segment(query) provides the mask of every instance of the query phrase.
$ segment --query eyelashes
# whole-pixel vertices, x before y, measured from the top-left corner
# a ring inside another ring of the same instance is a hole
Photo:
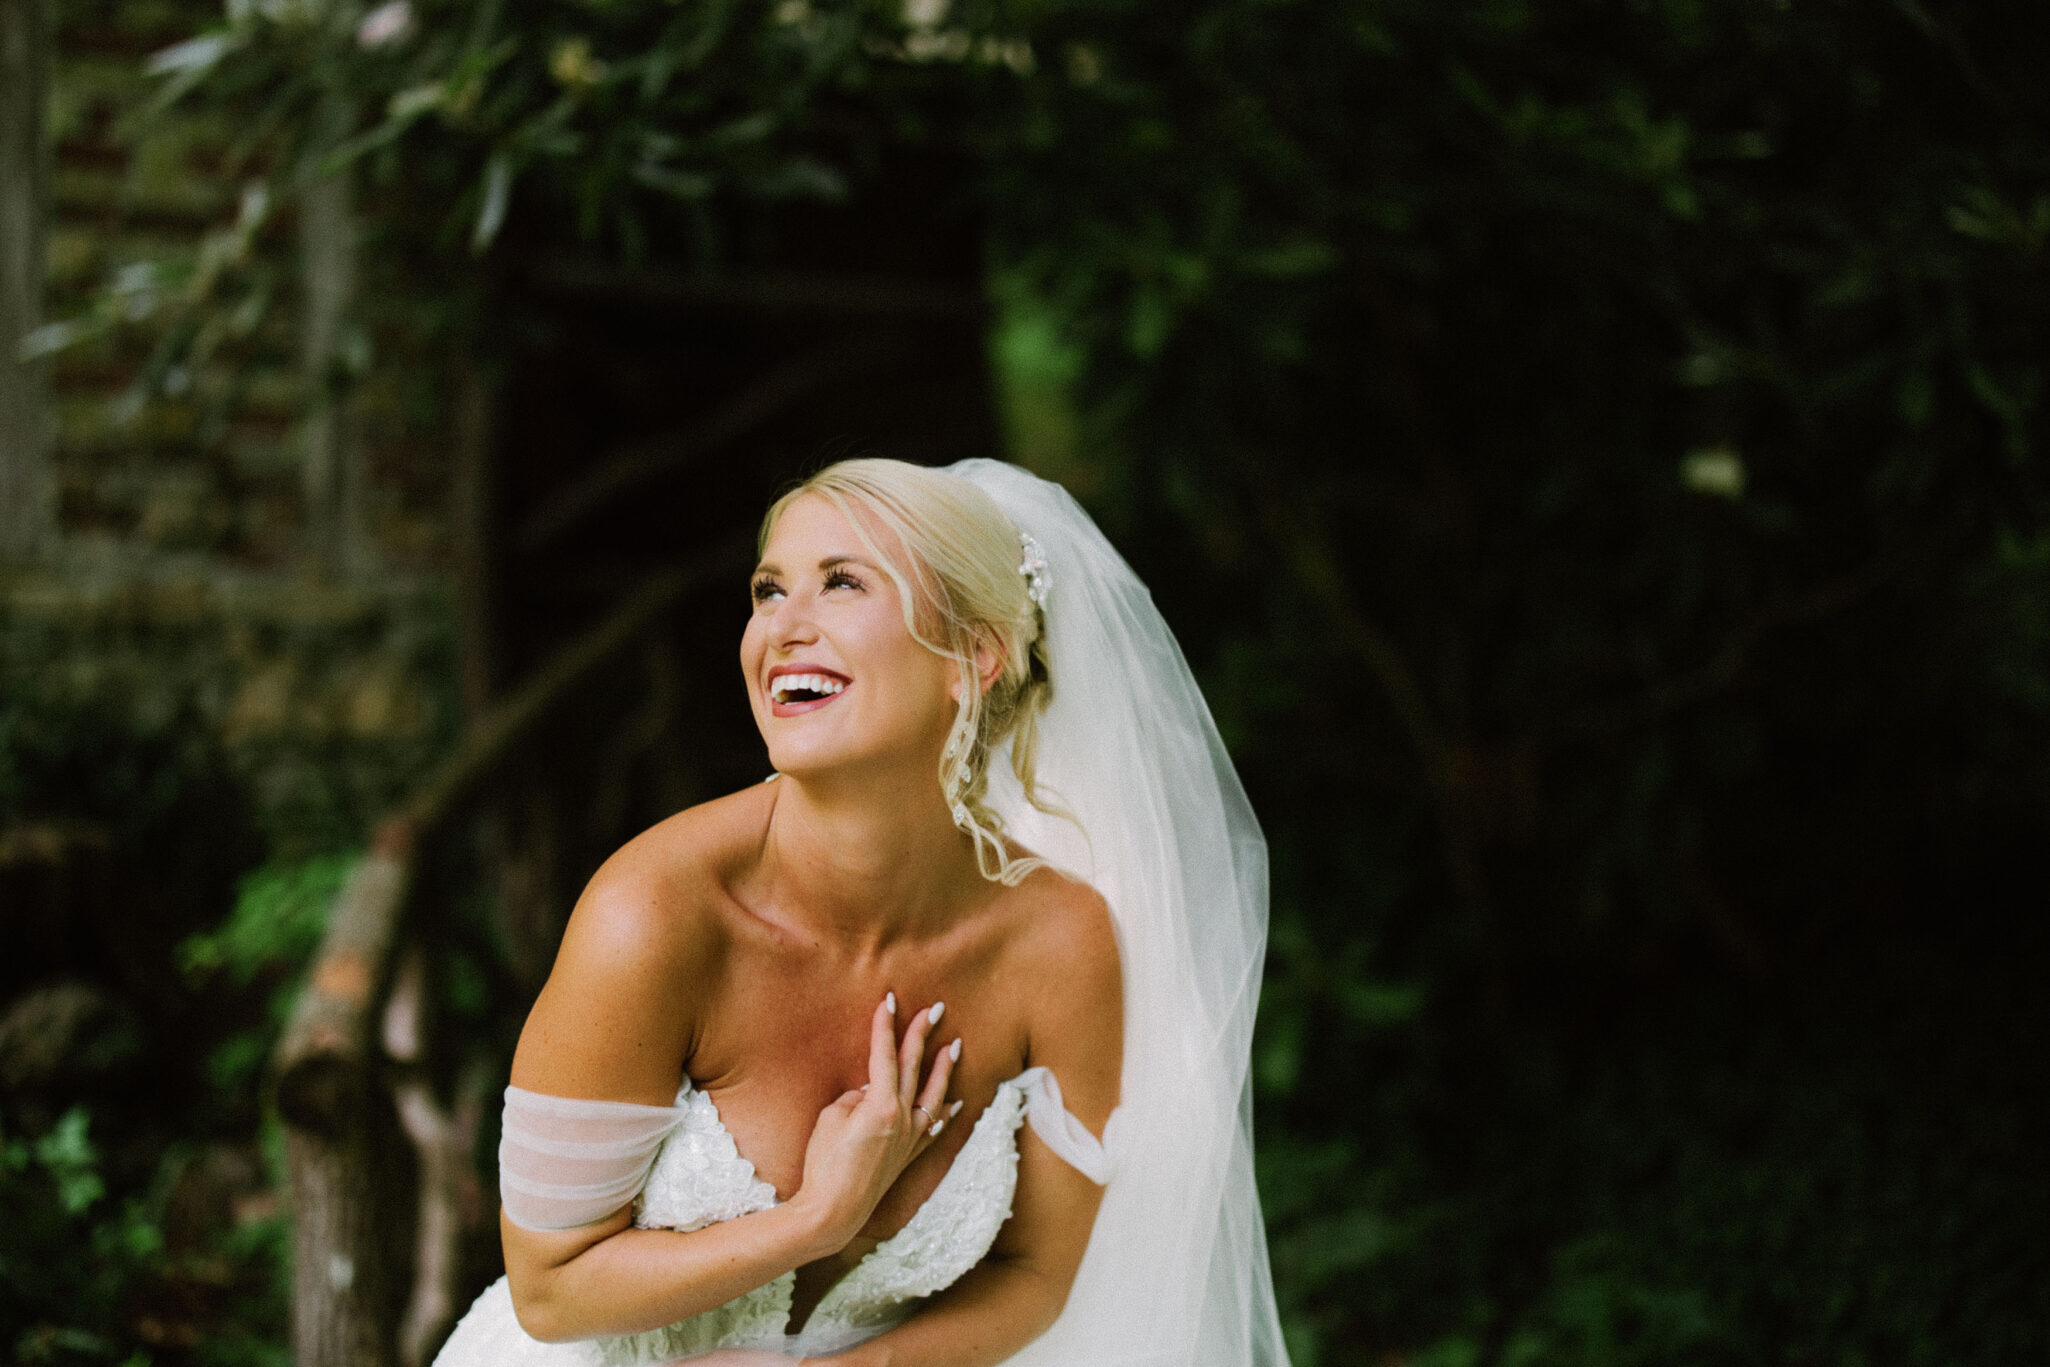
[[[773,577],[763,576],[753,581],[750,590],[751,601],[760,604],[782,594],[785,590]],[[823,581],[823,588],[827,590],[842,588],[862,589],[866,586],[858,577],[843,569],[835,569],[827,574]]]

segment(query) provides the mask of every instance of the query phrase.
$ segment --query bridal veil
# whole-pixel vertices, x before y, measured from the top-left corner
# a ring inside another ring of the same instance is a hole
[[[984,489],[1043,552],[1051,583],[1044,610],[1053,688],[1040,729],[1037,781],[1075,820],[1051,816],[1028,805],[1002,757],[992,758],[989,802],[1015,837],[1056,865],[1090,881],[1109,903],[1116,923],[1125,985],[1125,1043],[1120,1102],[1104,1138],[1116,1166],[1065,1310],[1049,1331],[1010,1359],[1006,1367],[1286,1367],[1252,1167],[1249,1053],[1268,922],[1265,842],[1188,664],[1147,590],[1073,498],[1059,486],[1000,462],[971,459],[946,468]]]

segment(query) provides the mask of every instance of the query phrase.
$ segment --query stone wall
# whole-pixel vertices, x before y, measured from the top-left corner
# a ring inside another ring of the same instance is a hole
[[[439,580],[421,575],[356,585],[249,569],[204,554],[81,541],[38,564],[0,567],[0,699],[43,712],[109,715],[147,733],[173,724],[202,726],[248,784],[271,841],[283,849],[347,841],[360,835],[452,742],[456,719],[447,594]]]
[[[361,830],[448,745],[456,728],[446,486],[438,384],[395,365],[369,378],[357,406],[367,474],[359,554],[344,574],[315,553],[307,515],[293,222],[284,213],[258,239],[281,289],[268,314],[199,373],[177,377],[168,393],[137,403],[133,385],[168,326],[160,312],[54,354],[44,364],[52,414],[60,544],[33,559],[0,565],[0,704],[116,713],[148,726],[182,714],[207,727],[248,778],[273,837]],[[190,260],[202,236],[231,220],[247,176],[227,126],[203,113],[150,114],[146,56],[201,29],[218,9],[186,0],[65,0],[57,8],[48,126],[55,150],[44,319],[79,317],[106,283],[154,262]]]

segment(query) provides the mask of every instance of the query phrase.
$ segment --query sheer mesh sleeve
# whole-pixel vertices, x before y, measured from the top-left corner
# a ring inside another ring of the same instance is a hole
[[[1115,1133],[1120,1112],[1116,1109],[1106,1123],[1103,1141],[1099,1141],[1079,1120],[1066,1110],[1059,1083],[1049,1068],[1038,1066],[1028,1069],[1018,1077],[1027,1102],[1027,1117],[1032,1129],[1053,1152],[1098,1185],[1106,1185],[1116,1170]]]
[[[499,1165],[502,1204],[512,1223],[534,1231],[563,1231],[600,1221],[630,1203],[643,1186],[662,1142],[683,1118],[683,1109],[613,1101],[560,1098],[510,1086],[506,1087]]]

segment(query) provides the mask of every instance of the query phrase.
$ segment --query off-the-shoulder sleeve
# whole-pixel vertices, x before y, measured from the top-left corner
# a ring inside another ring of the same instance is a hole
[[[683,1109],[613,1101],[561,1098],[510,1086],[506,1087],[499,1165],[502,1204],[512,1223],[534,1231],[563,1231],[600,1221],[630,1203],[643,1186],[661,1143],[682,1119]]]
[[[1066,1110],[1057,1079],[1049,1068],[1037,1065],[1017,1077],[1027,1101],[1027,1118],[1034,1132],[1057,1155],[1098,1185],[1107,1184],[1116,1171],[1117,1157],[1115,1135],[1119,1113],[1116,1109],[1106,1123],[1101,1142],[1077,1119]]]

